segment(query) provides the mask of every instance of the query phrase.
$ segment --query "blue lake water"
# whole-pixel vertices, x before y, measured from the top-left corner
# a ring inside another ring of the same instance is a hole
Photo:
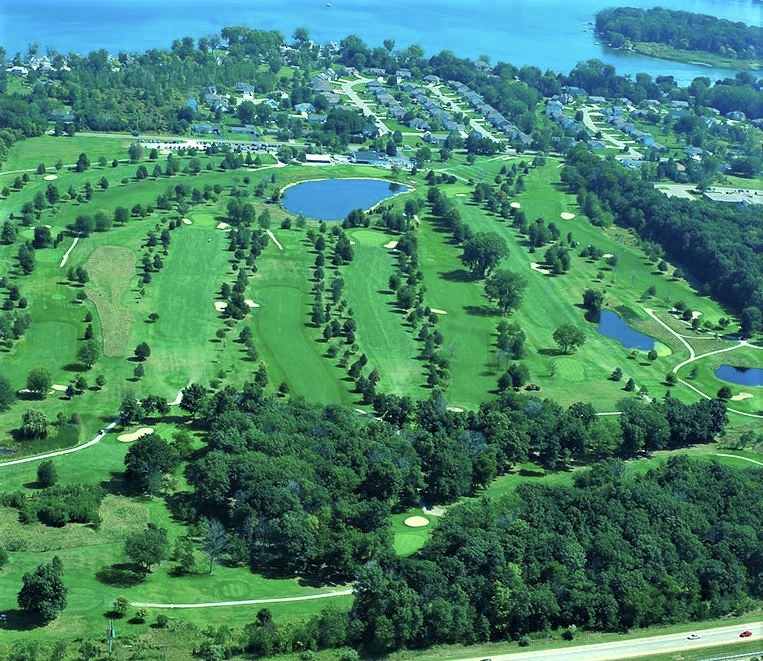
[[[749,386],[763,386],[763,369],[759,368],[745,368],[728,365],[722,365],[713,373],[717,378],[735,384]]]
[[[406,192],[409,187],[382,180],[358,179],[328,179],[315,181],[307,181],[288,187],[284,192],[280,203],[291,213],[325,221],[344,220],[349,213],[356,209],[367,210],[384,200],[398,193]]]
[[[609,310],[602,310],[600,316],[600,322],[597,329],[599,333],[609,338],[614,339],[621,343],[626,349],[636,349],[648,351],[654,348],[655,344],[655,340],[651,337],[634,330],[617,314]]]
[[[319,42],[337,41],[350,34],[358,34],[370,47],[380,46],[385,38],[395,39],[397,50],[418,43],[429,56],[448,49],[460,57],[488,56],[492,62],[503,61],[519,66],[527,64],[566,73],[581,61],[596,58],[616,67],[620,74],[672,75],[683,85],[699,75],[715,79],[733,75],[726,71],[650,58],[606,48],[587,27],[598,10],[617,4],[609,0],[514,0],[499,2],[481,0],[337,0],[329,6],[322,0],[218,0],[211,4],[205,0],[66,0],[28,0],[24,2],[0,0],[0,43],[10,55],[26,51],[28,44],[36,41],[42,53],[49,47],[64,53],[72,51],[83,53],[103,48],[111,52],[134,52],[154,48],[168,48],[173,39],[188,35],[196,38],[218,32],[223,26],[246,25],[252,28],[281,31],[289,40],[296,27],[307,27],[312,38]],[[647,8],[657,5],[665,8],[703,13],[757,26],[761,21],[761,5],[750,0],[628,0],[627,6]]]

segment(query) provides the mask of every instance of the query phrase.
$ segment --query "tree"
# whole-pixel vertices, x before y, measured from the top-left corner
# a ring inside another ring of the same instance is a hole
[[[55,485],[57,481],[57,472],[54,464],[51,460],[47,460],[40,463],[37,469],[37,484],[44,488],[50,487]]]
[[[519,307],[522,301],[523,293],[527,285],[527,280],[522,276],[512,272],[507,269],[498,269],[486,279],[484,288],[486,297],[490,300],[495,300],[500,310],[504,314]]]
[[[733,395],[732,389],[728,386],[722,386],[718,391],[716,396],[719,401],[725,402],[731,399]]]
[[[750,306],[743,309],[740,315],[740,334],[744,337],[751,337],[763,327],[763,314],[760,309],[754,306]]]
[[[63,566],[58,556],[54,556],[51,562],[40,564],[33,573],[26,573],[22,580],[23,584],[17,598],[20,609],[46,623],[56,618],[66,607],[67,603],[66,598],[68,589],[63,582]]]
[[[15,400],[16,396],[15,392],[11,385],[9,380],[4,376],[0,374],[0,412],[8,410]]]
[[[555,330],[553,334],[553,339],[564,353],[574,353],[576,349],[584,344],[586,338],[584,332],[573,324],[568,323],[562,325]]]
[[[93,339],[86,339],[79,347],[77,354],[78,360],[89,369],[96,363],[100,356],[100,350],[98,342]]]
[[[618,367],[616,367],[612,372],[609,378],[613,381],[619,381],[622,379],[623,375],[622,369]]]
[[[464,243],[463,252],[461,258],[465,265],[478,277],[483,277],[496,266],[508,255],[506,243],[499,235],[493,232],[478,232]]]
[[[46,437],[48,432],[49,420],[43,412],[37,409],[29,409],[22,415],[22,423],[20,431],[22,436],[29,439],[40,438]]]
[[[37,366],[30,371],[27,378],[27,389],[36,396],[41,399],[45,398],[51,387],[52,383],[52,376],[50,371],[47,367],[41,366]]]
[[[586,289],[583,295],[583,305],[585,309],[591,312],[599,312],[602,307],[604,299],[604,292],[600,290]]]
[[[154,494],[158,492],[161,475],[173,473],[179,464],[180,458],[176,449],[157,434],[153,433],[141,437],[131,445],[125,456],[125,480],[138,492]]]
[[[206,400],[207,394],[207,390],[200,384],[196,383],[192,383],[182,390],[182,397],[180,403],[180,408],[188,412],[193,416],[200,412]]]
[[[132,391],[126,391],[123,397],[119,414],[120,421],[125,426],[130,425],[141,420],[144,415],[144,410]]]
[[[206,553],[209,558],[209,573],[212,573],[214,563],[226,550],[228,546],[228,538],[224,527],[218,519],[214,518],[205,521],[202,530],[202,534],[201,549]]]
[[[77,172],[83,172],[90,167],[90,161],[88,157],[85,153],[81,153],[78,158],[75,168]]]
[[[151,354],[151,350],[147,342],[141,342],[135,347],[134,354],[137,360],[141,361],[145,361]]]
[[[678,378],[675,372],[671,371],[666,374],[665,381],[666,384],[671,387],[676,385],[678,381]]]
[[[153,565],[159,564],[169,557],[170,545],[166,529],[158,527],[153,523],[149,523],[146,529],[128,536],[125,542],[125,552],[132,562],[138,565],[144,574],[150,573]]]

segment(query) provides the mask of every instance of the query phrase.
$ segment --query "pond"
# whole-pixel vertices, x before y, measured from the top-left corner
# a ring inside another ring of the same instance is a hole
[[[617,340],[621,344],[627,349],[637,349],[645,351],[649,351],[655,347],[655,340],[651,337],[634,330],[615,312],[608,310],[603,310],[600,314],[600,322],[597,329],[599,333],[609,338]]]
[[[286,210],[295,215],[301,215],[323,221],[344,220],[351,211],[357,209],[367,210],[386,199],[409,190],[406,186],[385,180],[365,179],[327,179],[299,183],[285,189],[282,194],[281,203]]]
[[[752,368],[738,367],[725,364],[715,370],[714,375],[721,380],[740,385],[751,386],[763,386],[763,369],[759,368]]]

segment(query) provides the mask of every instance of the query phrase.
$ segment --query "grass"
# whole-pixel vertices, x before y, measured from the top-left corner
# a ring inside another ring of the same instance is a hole
[[[9,171],[36,169],[39,163],[44,163],[48,168],[48,172],[55,172],[53,167],[59,159],[65,166],[72,166],[83,152],[87,154],[92,164],[96,164],[101,156],[107,157],[109,163],[114,159],[127,159],[127,149],[133,140],[121,137],[54,137],[45,135],[26,139],[11,146],[7,160],[0,176],[10,177]]]

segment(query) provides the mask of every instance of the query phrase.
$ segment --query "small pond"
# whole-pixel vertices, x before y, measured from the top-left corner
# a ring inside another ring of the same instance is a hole
[[[725,364],[715,370],[714,375],[721,380],[740,385],[751,386],[763,386],[763,369],[759,368],[753,368],[737,367]]]
[[[608,310],[602,310],[600,314],[600,321],[597,329],[599,333],[609,338],[614,339],[621,343],[627,349],[636,349],[648,351],[654,348],[655,344],[655,340],[651,337],[634,330],[615,312]]]
[[[383,180],[361,179],[326,179],[328,180],[308,181],[296,184],[285,189],[282,194],[281,203],[286,210],[295,215],[300,215],[324,221],[344,220],[353,209],[367,210],[386,199],[409,190],[407,186]]]

